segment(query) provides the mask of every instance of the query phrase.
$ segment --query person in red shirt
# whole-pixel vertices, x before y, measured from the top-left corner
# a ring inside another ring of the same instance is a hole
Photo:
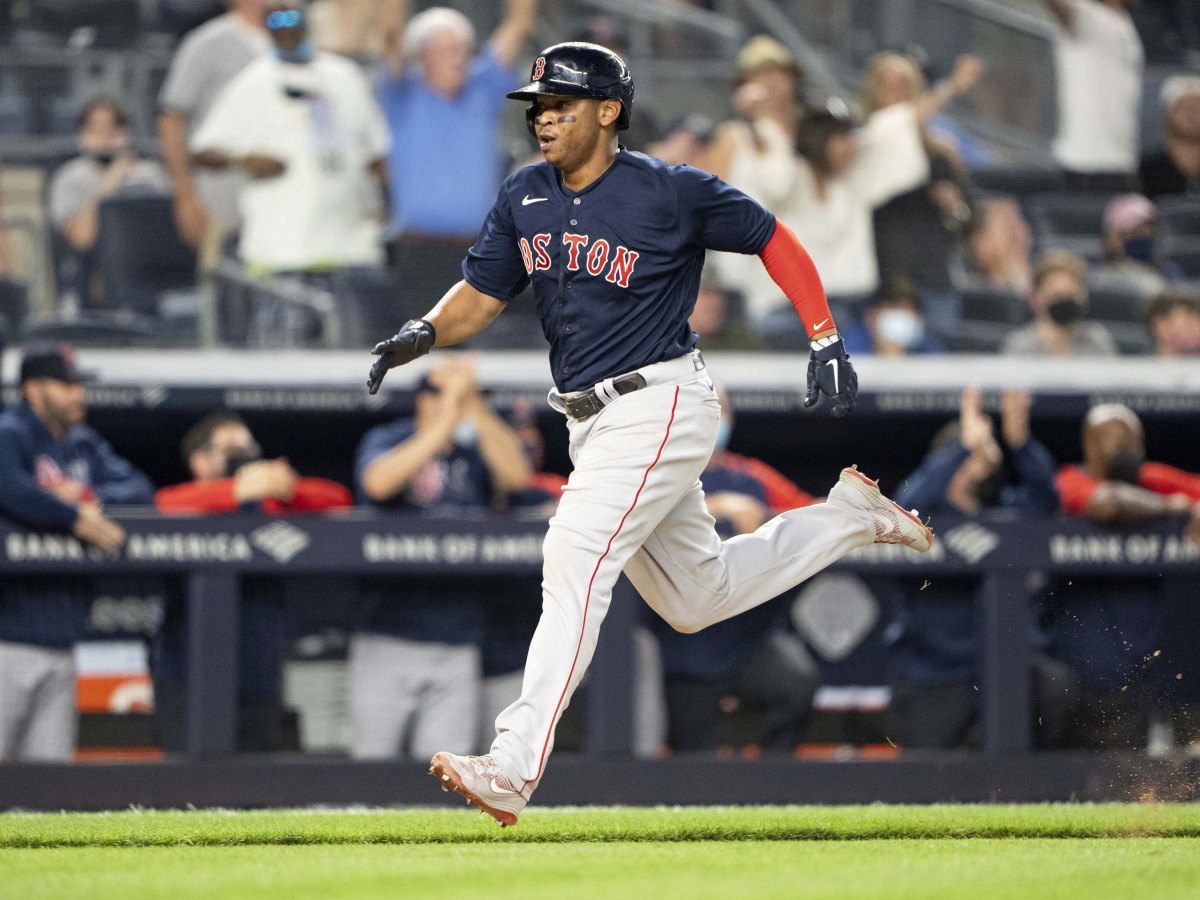
[[[300,477],[285,458],[265,460],[245,421],[233,411],[217,411],[203,418],[186,433],[180,449],[194,480],[158,490],[154,498],[159,511],[169,514],[216,514],[256,508],[272,515],[322,511],[350,507],[354,500],[348,488],[327,479]],[[283,653],[289,621],[285,611],[284,586],[280,578],[267,576],[243,578],[238,653],[238,707],[237,746],[240,751],[265,752],[279,749],[278,736],[280,720]],[[187,632],[184,602],[168,602],[152,645],[152,653],[157,727],[164,752],[183,750],[187,675]]]
[[[160,511],[171,513],[211,513],[230,512],[257,503],[265,512],[273,514],[320,511],[351,506],[354,498],[346,487],[324,479],[299,476],[285,457],[269,460],[261,459],[261,450],[243,419],[233,411],[220,411],[208,415],[189,430],[182,441],[182,454],[193,476],[193,481],[160,489],[154,498]]]
[[[1191,611],[1195,603],[1194,588],[1177,580],[1138,576],[1091,575],[1083,573],[1059,576],[1050,583],[1045,620],[1054,655],[1068,663],[1080,674],[1084,715],[1078,724],[1087,743],[1131,749],[1147,747],[1150,720],[1164,711],[1163,703],[1195,701],[1196,627]],[[1056,479],[1062,511],[1101,523],[1124,524],[1167,515],[1186,516],[1184,535],[1200,545],[1200,476],[1162,463],[1145,461],[1144,425],[1130,408],[1119,404],[1100,404],[1089,409],[1082,430],[1083,464],[1063,466]]]
[[[1118,404],[1100,404],[1088,411],[1083,428],[1083,465],[1063,466],[1056,480],[1063,511],[1107,523],[1130,523],[1157,516],[1173,514],[1189,516],[1184,532],[1195,542],[1200,543],[1200,476],[1169,465],[1145,460],[1144,429],[1136,414],[1126,406]]]

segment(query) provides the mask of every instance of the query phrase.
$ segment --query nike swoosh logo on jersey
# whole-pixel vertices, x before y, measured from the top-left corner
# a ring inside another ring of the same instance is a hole
[[[837,360],[828,360],[827,365],[833,368],[834,386],[834,393],[836,394],[840,391],[839,384],[838,368],[836,364]]]
[[[814,325],[813,328],[813,332],[815,333],[820,330],[826,323],[830,321],[828,317],[821,322]]]
[[[532,198],[526,195],[522,201],[522,205],[525,206],[529,205],[533,203],[542,202],[546,201],[549,198]]]

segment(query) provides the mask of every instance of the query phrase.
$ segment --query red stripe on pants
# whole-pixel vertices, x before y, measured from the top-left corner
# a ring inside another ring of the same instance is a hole
[[[521,790],[530,783],[540,778],[545,759],[549,741],[576,667],[585,632],[590,595],[595,578],[601,565],[609,553],[613,542],[618,535],[625,522],[634,509],[648,478],[650,472],[659,460],[669,436],[677,406],[679,388],[677,385],[666,431],[655,458],[645,472],[631,505],[622,518],[616,530],[609,539],[605,550],[598,560],[588,584],[581,630],[570,672],[553,715],[549,731],[544,742],[537,772],[534,779],[526,780],[522,785]]]

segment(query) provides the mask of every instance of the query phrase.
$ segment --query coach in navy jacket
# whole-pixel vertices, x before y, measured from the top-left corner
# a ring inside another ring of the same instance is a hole
[[[72,348],[58,344],[28,350],[21,364],[21,401],[0,415],[0,514],[34,531],[68,533],[104,549],[117,549],[124,541],[124,530],[105,516],[101,504],[149,504],[154,500],[150,479],[116,454],[96,432],[83,424],[85,409],[83,383],[88,377],[76,368]],[[0,758],[69,759],[73,748],[75,731],[75,689],[71,647],[83,636],[91,595],[89,580],[81,577],[57,575],[4,578],[0,592]]]

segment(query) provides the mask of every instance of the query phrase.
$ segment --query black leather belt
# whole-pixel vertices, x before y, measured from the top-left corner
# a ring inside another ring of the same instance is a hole
[[[560,395],[565,413],[574,419],[582,421],[603,410],[607,404],[597,394],[594,387],[570,396]],[[612,384],[616,394],[624,395],[646,387],[648,381],[639,373],[635,372],[614,378]]]

